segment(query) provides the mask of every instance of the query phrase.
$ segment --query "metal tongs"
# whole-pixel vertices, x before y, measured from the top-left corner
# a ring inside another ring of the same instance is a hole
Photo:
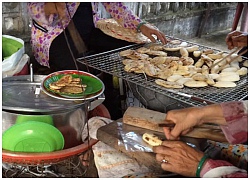
[[[229,64],[234,61],[239,57],[246,53],[248,51],[247,49],[243,51],[236,56],[232,58],[230,58],[231,56],[233,54],[239,51],[242,47],[239,47],[229,53],[228,55],[223,58],[222,59],[211,66],[210,69],[214,68],[214,67],[224,61],[226,61],[226,63],[221,66],[220,69],[227,65],[228,64]],[[227,60],[229,58],[231,59],[229,60]]]

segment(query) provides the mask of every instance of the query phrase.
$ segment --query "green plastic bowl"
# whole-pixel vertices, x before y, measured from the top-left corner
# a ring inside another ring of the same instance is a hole
[[[54,125],[52,116],[50,115],[18,115],[16,119],[16,123],[20,123],[28,121],[33,121],[42,122],[52,125]]]
[[[62,150],[64,146],[64,138],[62,134],[58,129],[51,125],[43,122],[33,121],[26,121],[28,122],[24,122],[16,124],[12,126],[3,133],[2,138],[2,149],[17,152],[51,152],[53,151]]]

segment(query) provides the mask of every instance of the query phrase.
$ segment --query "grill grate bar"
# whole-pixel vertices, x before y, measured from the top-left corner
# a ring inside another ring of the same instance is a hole
[[[98,54],[82,58],[78,58],[77,61],[91,67],[101,71],[121,78],[126,81],[130,82],[148,89],[154,91],[154,92],[163,94],[163,95],[181,102],[187,104],[191,106],[197,106],[204,105],[204,103],[196,101],[178,94],[178,92],[201,98],[202,99],[218,103],[229,101],[236,101],[245,99],[248,95],[248,79],[247,75],[241,77],[240,81],[236,82],[237,86],[233,88],[218,88],[210,86],[205,87],[201,88],[191,88],[185,87],[181,89],[173,89],[169,90],[165,88],[158,85],[154,82],[155,78],[146,76],[142,74],[128,73],[123,70],[124,66],[122,63],[123,58],[119,56],[119,52],[128,49],[136,49],[145,45],[145,44],[132,45],[121,48],[103,53]],[[198,44],[185,41],[190,45],[198,45],[200,49],[212,49],[218,52],[218,50],[209,47],[203,46]]]

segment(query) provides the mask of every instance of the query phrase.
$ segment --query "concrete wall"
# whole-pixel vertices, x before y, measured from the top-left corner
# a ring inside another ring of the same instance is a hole
[[[221,2],[212,3],[194,2],[127,2],[124,3],[137,15],[141,18],[155,25],[162,31],[166,34],[172,36],[184,39],[187,38],[191,38],[197,36],[198,31],[204,19],[206,11],[209,5],[212,6],[207,20],[204,25],[202,32],[204,34],[227,29],[232,27],[233,20],[237,3]],[[24,2],[3,2],[2,5],[2,30],[3,34],[11,35],[22,38],[27,42],[29,42],[30,32],[30,19],[27,13],[27,4]],[[105,12],[104,8],[100,5],[100,11],[103,17],[109,17],[109,14]]]

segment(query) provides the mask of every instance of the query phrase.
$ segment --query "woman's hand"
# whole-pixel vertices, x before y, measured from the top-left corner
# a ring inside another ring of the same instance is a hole
[[[158,40],[159,40],[163,43],[161,44],[166,44],[167,42],[167,41],[166,37],[164,33],[156,29],[152,26],[148,24],[144,24],[140,27],[140,31],[143,32],[141,33],[148,37],[151,41],[155,43],[156,41],[156,39],[151,35],[156,35]]]
[[[202,111],[201,113],[200,110],[201,109],[194,107],[190,107],[192,108],[186,108],[177,110],[173,110],[169,111],[168,112],[166,116],[166,120],[170,120],[174,122],[175,126],[173,129],[165,127],[163,128],[165,135],[167,139],[172,140],[179,139],[177,138],[181,135],[184,135],[191,131],[194,126],[201,124]]]
[[[193,107],[175,110],[168,111],[166,115],[166,120],[168,121],[172,121],[175,125],[173,129],[165,127],[163,128],[166,138],[172,140],[178,139],[179,135],[184,135],[191,131],[194,126],[200,125],[204,123],[212,123],[220,125],[226,125],[226,121],[221,107],[220,104],[212,104],[214,105],[210,105],[201,107]]]
[[[184,176],[191,177],[195,177],[197,168],[200,161],[204,154],[203,152],[195,150],[195,149],[180,141],[164,141],[161,146],[157,146],[153,147],[153,150],[156,154],[156,160],[160,162],[161,162],[161,166],[163,170],[179,174]]]
[[[235,47],[241,47],[248,46],[248,34],[246,33],[244,33],[240,31],[234,31],[230,33],[229,33],[226,38],[226,44],[228,45],[228,49],[230,50],[234,48]]]

